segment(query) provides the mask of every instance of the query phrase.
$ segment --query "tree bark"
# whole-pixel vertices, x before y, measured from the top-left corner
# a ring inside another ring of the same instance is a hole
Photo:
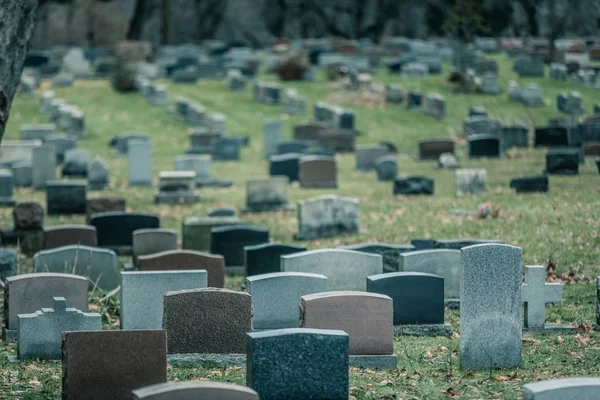
[[[132,19],[129,24],[127,35],[127,39],[132,40],[140,40],[142,36],[142,31],[144,22],[145,8],[145,0],[137,0],[136,3]]]
[[[19,84],[25,57],[28,51],[29,41],[32,35],[35,23],[35,16],[38,4],[38,0],[0,0],[0,143],[4,134],[15,92]]]

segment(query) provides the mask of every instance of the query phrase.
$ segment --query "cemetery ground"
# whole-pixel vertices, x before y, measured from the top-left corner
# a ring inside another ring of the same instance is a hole
[[[447,82],[447,73],[416,80],[389,75],[381,68],[374,78],[375,83],[399,82],[405,90],[420,88],[423,93],[436,91],[447,97],[447,116],[438,120],[419,111],[409,111],[402,105],[344,105],[355,110],[358,130],[357,144],[375,144],[386,139],[397,145],[399,175],[423,175],[435,179],[435,196],[393,197],[391,182],[378,182],[375,174],[354,171],[354,154],[337,154],[339,189],[301,189],[295,184],[290,187],[290,203],[329,192],[360,199],[361,234],[307,242],[308,249],[324,248],[367,241],[400,244],[419,238],[471,238],[499,239],[522,248],[524,265],[547,265],[551,280],[566,282],[562,303],[546,308],[546,321],[576,324],[578,335],[524,335],[522,369],[462,372],[458,357],[459,337],[455,332],[452,338],[396,337],[394,348],[400,360],[396,372],[350,369],[351,394],[355,399],[492,398],[520,398],[522,385],[530,381],[573,376],[600,376],[600,335],[592,330],[595,314],[595,288],[590,279],[600,274],[600,178],[591,158],[580,169],[580,176],[550,176],[550,192],[518,195],[508,186],[511,178],[539,175],[545,167],[544,149],[510,150],[500,159],[468,160],[464,138],[459,139],[457,153],[461,167],[487,169],[488,195],[462,198],[455,197],[454,170],[436,170],[435,163],[415,161],[418,140],[445,137],[462,137],[462,122],[471,106],[484,106],[492,117],[507,122],[526,122],[530,125],[544,125],[549,118],[557,117],[556,94],[574,89],[571,83],[556,82],[547,78],[517,79],[508,60],[497,58],[500,68],[499,87],[506,89],[509,80],[540,83],[544,91],[545,107],[525,108],[521,103],[510,103],[505,92],[498,96],[454,94],[454,85]],[[57,97],[81,108],[86,116],[86,137],[77,144],[106,159],[110,167],[112,191],[88,192],[88,198],[102,193],[125,197],[128,211],[159,214],[162,227],[180,230],[184,217],[206,215],[210,208],[231,204],[240,210],[245,202],[245,183],[249,178],[268,176],[268,161],[264,158],[262,146],[263,121],[272,118],[284,119],[286,138],[291,138],[292,126],[311,117],[286,115],[280,106],[266,105],[253,101],[250,86],[242,93],[227,91],[226,81],[204,81],[194,85],[178,85],[166,82],[171,102],[178,94],[199,102],[210,111],[226,113],[229,135],[250,137],[250,145],[241,151],[241,162],[212,162],[212,176],[235,181],[234,188],[201,188],[202,203],[191,205],[154,205],[159,170],[173,170],[173,156],[185,154],[191,129],[164,109],[152,105],[138,94],[116,94],[107,81],[77,81],[73,87],[54,89]],[[61,382],[60,362],[9,362],[6,355],[15,353],[15,345],[5,345],[0,352],[0,398],[59,399]],[[113,135],[126,132],[147,133],[152,143],[154,188],[127,188],[127,157],[115,157],[107,145]],[[243,222],[268,227],[273,241],[294,244],[293,235],[297,230],[295,211],[240,215]],[[214,380],[245,384],[243,368],[168,368],[169,380]],[[21,95],[14,102],[5,140],[17,139],[20,124],[48,122],[40,112],[38,102]],[[283,83],[283,87],[294,87],[309,100],[309,115],[315,102],[345,91],[342,87],[326,82],[323,74],[317,74],[314,82]],[[102,313],[104,329],[118,328],[118,294],[95,292],[90,310]],[[475,210],[486,201],[501,211],[497,219],[481,219],[450,213],[454,209]],[[17,188],[16,200],[35,200],[45,205],[45,192]],[[587,112],[600,100],[600,93],[593,89],[579,88]],[[85,216],[69,217],[46,217],[46,225],[85,223]],[[459,313],[446,309],[446,319],[458,332]],[[228,277],[225,286],[240,290],[244,279],[240,277]],[[2,226],[12,224],[11,208],[0,209]],[[20,255],[19,273],[31,272],[31,260]]]

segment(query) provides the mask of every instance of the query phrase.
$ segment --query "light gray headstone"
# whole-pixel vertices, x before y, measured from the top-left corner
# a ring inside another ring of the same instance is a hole
[[[525,266],[525,282],[522,286],[522,300],[524,304],[524,323],[526,328],[544,328],[545,314],[545,303],[551,303],[562,301],[562,284],[558,283],[545,283],[546,273],[546,268],[543,266]]]
[[[472,195],[483,194],[487,193],[487,173],[485,169],[459,169],[455,171],[456,194],[457,196]]]
[[[264,153],[267,158],[272,155],[277,154],[277,145],[283,141],[283,121],[279,120],[266,120],[264,123]]]
[[[358,233],[360,228],[360,204],[358,199],[333,195],[323,195],[298,202],[298,219],[299,231],[295,238],[302,240],[309,240],[336,236],[342,234],[347,234]]]
[[[462,267],[460,256],[460,250],[438,249],[440,250],[425,250],[408,252],[400,254],[399,263],[399,271],[428,273],[440,276],[444,279],[444,296],[446,300],[452,299],[455,300],[460,298],[460,278]]]
[[[45,141],[46,138],[56,133],[56,126],[53,124],[26,124],[20,126],[20,140],[40,140]]]
[[[110,186],[109,181],[109,169],[107,164],[101,157],[97,156],[91,163],[88,172],[88,190],[102,190]]]
[[[178,238],[176,230],[166,229],[158,229],[140,229],[133,232],[132,237],[132,253],[135,261],[140,256],[158,253],[163,251],[176,250],[178,246]]]
[[[128,172],[129,186],[152,186],[152,150],[149,141],[131,140],[128,143]]]
[[[192,171],[196,172],[196,183],[201,183],[209,181],[211,178],[211,161],[209,156],[205,155],[190,155],[186,156],[175,156],[175,171]]]
[[[596,400],[600,398],[600,378],[592,377],[583,377],[579,378],[568,378],[542,381],[526,384],[523,388],[523,400],[565,400],[569,399],[578,400]]]
[[[33,149],[32,160],[32,178],[34,189],[41,189],[45,188],[47,182],[56,180],[56,152],[53,145],[44,144],[44,145]]]

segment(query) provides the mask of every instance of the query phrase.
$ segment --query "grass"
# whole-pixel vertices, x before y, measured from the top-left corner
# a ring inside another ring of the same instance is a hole
[[[375,107],[354,107],[358,129],[364,132],[356,142],[367,144],[387,140],[394,142],[400,150],[399,173],[425,175],[436,179],[435,197],[393,197],[391,183],[378,183],[374,174],[354,172],[354,158],[351,154],[337,155],[339,188],[333,193],[359,198],[361,205],[361,231],[359,235],[307,242],[310,249],[371,241],[402,244],[413,238],[454,238],[467,237],[500,239],[523,248],[523,260],[526,265],[552,265],[567,282],[580,281],[600,274],[600,178],[591,158],[580,169],[580,175],[575,177],[550,176],[550,192],[546,194],[516,195],[508,186],[511,178],[538,174],[545,168],[544,149],[529,149],[509,152],[501,160],[467,160],[465,141],[459,139],[458,154],[463,167],[488,169],[488,195],[477,197],[456,198],[454,191],[454,172],[435,169],[433,164],[414,161],[417,141],[428,138],[458,136],[469,106],[483,105],[493,117],[506,122],[523,121],[539,125],[558,115],[554,99],[559,92],[575,89],[569,84],[543,79],[519,80],[511,71],[509,61],[498,57],[501,74],[499,86],[506,89],[509,80],[535,81],[543,87],[547,105],[533,110],[509,102],[505,93],[499,96],[453,94],[453,86],[445,81],[445,75],[429,77],[422,80],[408,80],[379,71],[374,78],[377,83],[400,82],[407,89],[420,88],[424,93],[436,90],[447,97],[447,116],[440,120],[398,105]],[[110,165],[113,189],[101,193],[126,197],[128,210],[159,214],[162,227],[180,230],[182,221],[186,216],[205,215],[209,208],[231,204],[239,209],[245,204],[245,180],[268,175],[268,164],[262,152],[262,123],[267,118],[280,118],[285,121],[286,137],[290,139],[293,124],[307,120],[308,116],[288,116],[277,106],[262,105],[253,101],[250,87],[243,93],[228,92],[224,81],[203,82],[190,87],[167,83],[170,100],[181,94],[198,101],[211,111],[226,113],[229,134],[251,136],[250,146],[242,151],[242,162],[213,163],[213,177],[235,180],[235,187],[228,189],[209,188],[200,190],[204,202],[190,206],[159,206],[152,203],[156,188],[127,189],[127,159],[112,156],[107,144],[112,135],[130,131],[150,134],[153,150],[153,173],[173,169],[173,157],[184,153],[188,145],[189,128],[162,109],[152,106],[137,94],[116,94],[105,81],[77,81],[73,87],[56,89],[56,95],[81,108],[85,112],[87,137],[78,144],[105,159]],[[594,319],[594,284],[566,284],[563,304],[548,307],[547,321],[576,324],[580,333],[576,336],[525,337],[523,345],[523,367],[517,370],[466,372],[460,369],[457,334],[450,339],[401,337],[395,341],[395,352],[399,357],[398,371],[386,372],[351,369],[351,394],[355,399],[520,398],[522,385],[530,381],[570,376],[600,376],[600,337],[590,330]],[[60,362],[25,362],[9,364],[6,356],[16,351],[12,343],[0,350],[1,399],[60,399]],[[242,216],[244,222],[269,227],[272,240],[290,243],[297,226],[296,213],[264,213]],[[200,368],[169,368],[169,380],[208,379],[245,384],[244,369]],[[5,139],[18,139],[19,125],[26,123],[44,123],[48,120],[38,112],[38,103],[23,97],[16,97]],[[317,73],[317,82],[285,83],[285,87],[295,87],[309,99],[309,111],[314,103],[342,90],[324,82],[324,77]],[[483,220],[454,216],[450,209],[476,209],[477,205],[487,201],[502,211],[499,219]],[[92,309],[102,312],[105,329],[112,329],[118,319],[118,299],[101,300],[98,294],[92,303]],[[294,202],[332,191],[301,189],[294,184],[290,189],[290,201]],[[594,89],[580,88],[587,111],[600,101],[600,93]],[[46,217],[46,225],[84,223],[85,216]],[[18,200],[32,199],[45,204],[45,193],[20,188],[15,194]],[[0,209],[0,226],[12,226],[11,209]],[[446,310],[446,318],[458,332],[458,312]],[[20,273],[31,272],[31,260],[20,256]],[[239,289],[244,279],[236,277],[227,279],[227,286]]]

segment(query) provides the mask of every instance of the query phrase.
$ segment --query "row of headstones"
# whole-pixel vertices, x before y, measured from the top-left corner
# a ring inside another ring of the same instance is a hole
[[[411,104],[407,104],[408,109],[416,109],[420,107],[422,102],[423,106],[422,109],[427,114],[439,118],[446,116],[446,102],[445,97],[438,93],[427,93],[423,99],[419,92],[412,91],[410,97],[407,93],[407,103],[410,99]],[[403,104],[405,99],[403,87],[399,84],[388,84],[386,87],[386,102]]]

